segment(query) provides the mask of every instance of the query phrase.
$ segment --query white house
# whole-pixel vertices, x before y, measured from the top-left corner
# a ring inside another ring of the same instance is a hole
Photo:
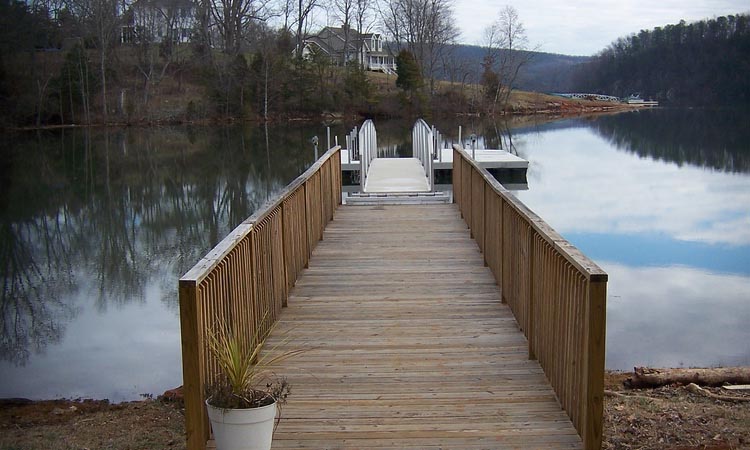
[[[318,34],[307,37],[303,42],[302,56],[308,58],[315,52],[322,52],[330,58],[336,65],[343,65],[347,62],[358,61],[366,70],[375,71],[381,71],[387,73],[394,73],[396,69],[395,57],[385,46],[381,35],[377,33],[360,34],[354,29],[343,27],[325,27]]]

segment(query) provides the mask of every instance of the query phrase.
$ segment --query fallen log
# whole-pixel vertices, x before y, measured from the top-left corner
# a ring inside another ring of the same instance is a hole
[[[691,383],[703,386],[720,386],[725,383],[734,384],[750,384],[750,367],[737,367],[721,368],[699,369],[657,369],[645,367],[635,367],[633,376],[626,379],[624,382],[625,387],[630,388],[647,388],[663,386],[673,384],[687,385]]]

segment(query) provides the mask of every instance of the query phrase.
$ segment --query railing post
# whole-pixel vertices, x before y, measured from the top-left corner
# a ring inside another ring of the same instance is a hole
[[[587,347],[584,351],[584,374],[586,378],[584,382],[583,415],[583,429],[581,434],[585,450],[599,450],[602,444],[603,430],[603,408],[604,382],[603,378],[605,361],[606,294],[607,286],[606,276],[601,279],[592,276],[589,282],[586,305],[585,329]]]
[[[288,235],[286,228],[286,222],[285,218],[286,212],[286,202],[281,202],[281,232],[282,252],[281,250],[282,259],[283,275],[284,283],[288,290],[289,282],[288,271],[286,258],[287,250],[286,250]],[[282,308],[287,307],[288,305],[288,295],[284,295],[282,301]]]
[[[353,132],[353,140],[355,140],[356,141],[355,148],[357,156],[357,159],[361,159],[360,144],[358,137],[358,131],[357,126],[355,126]]]
[[[309,216],[308,205],[308,184],[309,180],[306,180],[302,186],[304,198],[305,230],[305,240],[306,244],[305,255],[306,253],[304,268],[309,268],[309,260],[311,255],[310,232],[312,226],[311,221]]]
[[[508,246],[506,240],[506,235],[510,227],[506,227],[507,205],[506,201],[503,197],[501,200],[501,214],[502,230],[500,238],[501,242],[501,251],[500,255],[501,261],[501,269],[500,273],[501,283],[501,303],[507,303],[506,293],[509,286],[508,280],[509,276],[505,274],[509,271],[508,250]]]
[[[487,257],[487,245],[487,237],[488,219],[487,221],[488,213],[488,205],[487,194],[488,190],[484,182],[482,185],[482,189],[483,217],[483,234],[482,238],[483,246],[483,255],[484,267],[488,266]]]
[[[185,407],[185,425],[188,450],[204,450],[209,434],[209,424],[206,410],[203,400],[204,375],[202,368],[202,351],[203,345],[200,331],[202,327],[198,303],[197,281],[193,280],[179,280],[179,295],[183,375],[183,387]]]
[[[541,282],[541,280],[535,280],[535,266],[536,262],[534,257],[535,253],[535,244],[536,240],[534,239],[535,233],[533,227],[530,227],[528,242],[529,254],[528,256],[529,260],[529,288],[529,302],[527,310],[527,323],[524,330],[526,334],[528,345],[528,359],[532,360],[536,359],[533,343],[534,336],[535,290],[534,289],[536,282]]]
[[[463,220],[463,214],[461,210],[460,198],[462,169],[461,160],[462,157],[460,152],[453,147],[453,167],[452,173],[453,195],[453,202],[459,204],[459,210],[460,216]]]
[[[473,221],[474,217],[473,198],[473,187],[475,174],[475,170],[473,166],[469,165],[469,174],[470,172],[468,187],[468,193],[469,197],[467,202],[467,207],[469,208],[467,216],[469,229],[471,238],[474,239],[475,237],[474,229],[475,229]]]

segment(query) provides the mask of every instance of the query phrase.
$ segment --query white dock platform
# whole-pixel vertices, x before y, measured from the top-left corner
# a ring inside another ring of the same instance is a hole
[[[469,154],[473,156],[480,166],[486,169],[528,169],[529,162],[504,150],[490,149],[476,150],[466,149]],[[434,160],[433,169],[452,169],[453,156],[453,152],[452,148],[441,149],[437,159]],[[351,161],[347,150],[340,151],[342,171],[358,171],[360,168],[360,163],[356,160]]]
[[[528,169],[529,162],[504,150],[492,149],[475,150],[465,149],[468,154],[472,156],[474,160],[478,162],[480,166],[486,169],[502,168],[503,169]],[[438,157],[433,164],[433,169],[452,169],[453,159],[453,148],[449,149],[441,149]]]
[[[368,172],[364,192],[373,193],[402,192],[427,192],[431,190],[425,171],[419,160],[415,158],[376,158],[372,162]]]

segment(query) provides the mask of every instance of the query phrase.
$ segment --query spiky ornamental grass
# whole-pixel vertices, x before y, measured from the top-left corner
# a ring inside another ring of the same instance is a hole
[[[265,406],[275,402],[284,403],[290,392],[290,387],[285,377],[276,375],[272,369],[281,362],[304,351],[304,349],[299,349],[280,352],[280,347],[289,342],[289,338],[284,338],[270,350],[263,351],[266,339],[260,339],[259,331],[255,332],[249,342],[232,332],[225,323],[217,323],[215,329],[208,336],[209,349],[216,360],[220,370],[215,382],[209,383],[206,388],[206,397],[212,406],[225,409],[243,409]],[[268,335],[275,328],[275,323],[267,333]]]

